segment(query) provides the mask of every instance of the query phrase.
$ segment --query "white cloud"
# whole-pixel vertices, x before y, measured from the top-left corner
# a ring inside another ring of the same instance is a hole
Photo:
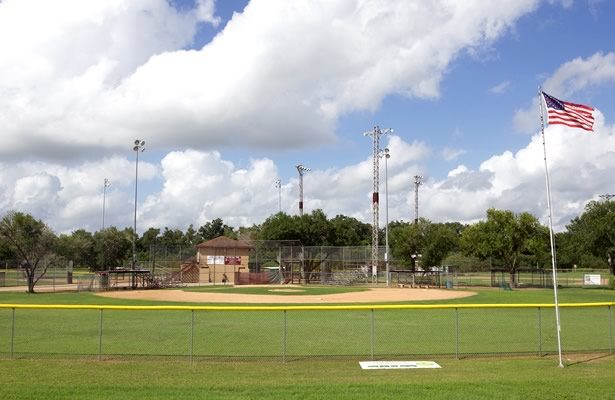
[[[139,209],[139,225],[143,228],[150,226],[173,226],[186,227],[191,223],[197,226],[220,216],[230,226],[248,226],[255,223],[260,223],[270,215],[278,211],[278,193],[274,187],[274,177],[279,175],[277,166],[269,159],[251,159],[247,168],[239,168],[223,158],[218,151],[207,152],[188,150],[169,153],[162,159],[161,167],[164,184],[161,192],[150,195]],[[372,161],[370,156],[358,164],[324,170],[315,169],[304,175],[304,191],[305,213],[321,208],[330,216],[341,214],[354,216],[363,220],[369,220],[371,213],[370,202]],[[428,147],[421,143],[408,144],[396,136],[390,136],[387,146],[392,150],[388,165],[390,193],[404,192],[412,174],[429,153]],[[298,177],[282,183],[282,207],[284,212],[295,215],[298,211]],[[405,212],[405,196],[401,195],[391,206],[393,216]],[[382,181],[381,192],[384,187],[384,169],[381,163]]]
[[[111,187],[107,190],[106,209],[106,222],[122,227],[131,225],[134,203],[134,161],[115,156],[95,162],[88,162],[72,166],[67,166],[53,162],[25,162],[0,164],[0,181],[3,194],[0,198],[0,215],[12,209],[30,213],[42,219],[58,231],[68,231],[80,228],[95,230],[100,227],[102,215],[103,180],[108,177],[111,181]],[[140,186],[157,177],[158,173],[157,167],[147,162],[139,161],[139,178]]]
[[[270,158],[251,159],[246,167],[241,168],[223,158],[221,152],[211,151],[184,150],[171,152],[164,156],[159,166],[139,161],[139,191],[157,179],[162,180],[162,188],[149,194],[137,207],[137,230],[142,231],[150,227],[169,227],[185,229],[190,223],[199,226],[215,218],[222,218],[227,224],[236,227],[260,223],[270,215],[278,211],[278,193],[274,187],[274,181],[279,169]],[[104,177],[112,180],[106,199],[106,225],[132,226],[134,208],[134,160],[115,156],[98,162],[84,163],[69,167],[47,162],[27,162],[0,165],[0,181],[4,185],[0,199],[0,215],[11,209],[18,209],[42,218],[60,233],[82,228],[92,231],[100,229],[102,216],[102,190]],[[323,170],[314,169],[305,175],[305,212],[321,208],[332,217],[338,214],[351,215],[366,221],[371,221],[372,161],[370,156],[357,164]],[[388,168],[391,219],[403,218],[407,212],[406,195],[412,175],[421,171],[421,164],[429,154],[429,150],[422,142],[407,143],[397,136],[390,136],[386,144],[391,150]],[[297,214],[298,178],[294,178],[282,183],[282,210],[291,214]],[[381,190],[384,204],[384,168],[381,168]]]
[[[547,211],[545,177],[542,141],[540,134],[535,134],[528,145],[515,153],[508,151],[494,156],[483,162],[478,170],[470,170],[463,165],[450,172],[448,178],[425,187],[423,215],[436,220],[456,220],[470,223],[484,217],[486,209],[492,207],[530,212],[539,217],[543,223],[547,224]],[[557,230],[562,230],[571,219],[581,213],[585,204],[613,185],[611,172],[615,166],[615,126],[605,126],[603,116],[598,112],[596,120],[595,133],[591,134],[559,125],[548,127],[546,131],[547,154],[551,179],[554,223]]]
[[[391,94],[432,99],[440,95],[440,84],[452,61],[464,52],[487,47],[522,16],[536,8],[537,0],[497,2],[351,1],[252,1],[241,14],[236,14],[212,42],[197,50],[185,50],[192,43],[198,23],[219,24],[213,1],[199,0],[193,10],[177,11],[164,0],[55,1],[7,0],[0,2],[0,120],[2,130],[0,176],[0,211],[17,208],[43,218],[59,232],[80,228],[95,230],[100,226],[103,178],[111,178],[112,186],[107,193],[107,224],[122,227],[132,225],[134,177],[134,160],[117,155],[82,163],[65,160],[127,148],[135,137],[146,139],[149,149],[160,149],[166,154],[159,165],[140,162],[139,188],[162,181],[162,189],[150,190],[138,208],[138,230],[153,226],[185,227],[219,217],[232,226],[256,224],[278,210],[278,197],[272,181],[279,175],[278,166],[269,158],[251,159],[246,167],[239,167],[215,150],[226,145],[284,148],[331,142],[338,118],[350,112],[377,109],[384,97]],[[476,171],[460,164],[442,180],[427,180],[421,188],[421,215],[436,221],[455,220],[470,222],[484,217],[485,209],[494,207],[533,212],[545,221],[546,200],[540,136],[534,135],[524,149],[499,153],[483,162]],[[605,126],[603,116],[598,112],[594,136],[557,126],[546,129],[556,222],[560,230],[593,196],[609,187],[615,158],[615,126]],[[310,172],[305,177],[305,211],[321,208],[331,216],[341,213],[371,222],[371,157],[355,164]],[[412,175],[428,173],[422,163],[432,154],[423,142],[408,143],[393,135],[387,145],[391,150],[388,171],[390,219],[412,219],[413,202]],[[594,86],[615,82],[615,53],[599,53],[564,64],[545,82],[545,90],[567,98]],[[282,186],[282,207],[287,213],[297,212],[297,179],[291,179]],[[537,102],[532,108],[516,112],[516,124],[533,133],[537,132]],[[441,155],[453,161],[463,150],[448,148]],[[41,156],[60,161],[22,161],[29,156]],[[503,82],[494,91],[507,89]]]
[[[587,58],[577,58],[563,64],[549,77],[544,81],[543,90],[548,93],[560,99],[575,102],[581,102],[573,98],[578,94],[586,90],[602,85],[606,85],[615,83],[615,52],[606,53],[598,52]],[[539,129],[539,115],[540,111],[537,92],[536,96],[532,101],[531,107],[517,110],[514,116],[514,124],[519,131],[528,133],[532,133]]]
[[[585,89],[605,84],[610,84],[615,83],[615,52],[605,53],[599,52],[585,59],[580,57],[570,61],[560,66],[554,74],[545,81],[544,86],[545,91],[555,96],[568,97],[580,92]]]
[[[447,161],[452,161],[456,159],[467,152],[463,149],[459,149],[455,148],[446,147],[442,150],[441,154],[443,158]]]
[[[549,0],[547,1],[551,4],[561,4],[562,7],[566,8],[570,8],[574,4],[574,0]]]
[[[502,94],[509,90],[510,85],[510,81],[504,81],[490,88],[489,91],[490,92],[494,94]]]
[[[209,23],[216,27],[220,24],[222,18],[215,16],[215,0],[197,0],[197,4],[196,15],[199,21],[201,21]]]
[[[151,226],[185,228],[190,224],[199,225],[218,217],[235,227],[259,223],[278,210],[278,194],[272,182],[279,174],[278,167],[271,159],[251,159],[246,167],[240,167],[222,157],[222,153],[187,150],[168,153],[158,166],[145,162],[139,163],[139,187],[143,188],[156,179],[162,179],[162,189],[151,193],[138,204],[138,228],[140,232]],[[93,231],[100,228],[102,201],[102,184],[105,177],[111,179],[112,185],[107,192],[107,225],[132,226],[134,185],[134,160],[115,156],[99,162],[85,163],[68,167],[54,163],[28,162],[0,165],[0,181],[2,185],[0,204],[3,213],[10,209],[19,209],[44,219],[59,233],[84,228]],[[546,197],[541,135],[535,134],[526,147],[516,152],[503,152],[484,161],[476,171],[460,164],[442,180],[427,180],[420,190],[420,215],[435,221],[458,221],[470,223],[483,218],[488,207],[532,212],[546,224]],[[615,166],[615,126],[605,126],[603,115],[597,114],[596,133],[590,134],[561,126],[548,127],[546,131],[556,229],[561,230],[572,218],[580,213],[587,201],[612,187],[612,171]],[[352,216],[366,222],[371,222],[371,156],[356,164],[324,170],[315,169],[305,175],[305,212],[321,208],[331,217],[340,214]],[[423,163],[431,152],[422,142],[409,143],[393,135],[385,145],[391,149],[391,157],[388,162],[389,220],[411,220],[414,203],[412,176],[426,173]],[[294,178],[282,183],[282,209],[289,214],[297,214],[298,179]],[[381,163],[381,207],[385,206],[383,165]],[[381,222],[385,216],[382,207]]]
[[[212,1],[198,1],[195,10],[177,11],[164,0],[58,0],[11,0],[0,3],[0,118],[4,139],[0,145],[0,154],[17,158],[25,154],[61,158],[121,149],[135,137],[144,137],[154,148],[218,148],[225,145],[267,147],[298,147],[332,141],[337,117],[356,110],[375,110],[387,94],[425,98],[438,97],[440,83],[451,62],[463,51],[487,45],[508,30],[519,17],[535,9],[538,0],[520,0],[486,3],[479,0],[447,3],[402,0],[385,2],[253,0],[241,14],[236,14],[213,41],[200,50],[184,50],[193,40],[197,24],[204,20],[217,25]]]

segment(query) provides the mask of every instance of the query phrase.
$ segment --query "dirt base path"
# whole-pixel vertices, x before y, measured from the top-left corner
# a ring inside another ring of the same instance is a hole
[[[195,303],[221,303],[292,304],[319,304],[397,302],[431,300],[453,299],[471,296],[477,293],[466,291],[431,289],[389,288],[370,288],[369,290],[360,292],[353,292],[325,295],[268,295],[203,292],[194,292],[179,290],[145,290],[102,292],[97,295],[111,298],[171,301]]]

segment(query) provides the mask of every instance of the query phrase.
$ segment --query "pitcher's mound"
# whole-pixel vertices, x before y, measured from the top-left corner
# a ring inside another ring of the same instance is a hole
[[[194,292],[179,290],[144,290],[103,292],[97,294],[104,297],[130,299],[186,302],[193,303],[272,303],[291,304],[297,304],[301,303],[314,304],[398,302],[433,300],[442,300],[468,297],[476,294],[475,292],[467,291],[432,289],[390,288],[371,288],[366,291],[331,294],[327,295],[272,295],[250,294],[205,292]]]

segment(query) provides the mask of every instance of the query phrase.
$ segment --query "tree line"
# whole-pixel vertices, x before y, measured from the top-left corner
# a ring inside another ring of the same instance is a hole
[[[129,265],[132,255],[132,244],[134,239],[138,261],[148,260],[151,247],[180,246],[191,249],[199,243],[222,235],[234,238],[253,240],[295,240],[306,246],[367,246],[371,244],[371,225],[341,214],[329,219],[321,209],[302,216],[280,213],[270,216],[262,224],[236,229],[227,225],[219,217],[197,228],[191,225],[184,231],[170,228],[150,228],[141,235],[135,234],[131,228],[120,229],[111,227],[93,233],[80,229],[68,234],[57,235],[42,221],[26,213],[11,210],[0,220],[0,260],[16,260],[27,275],[29,290],[33,291],[36,282],[50,266],[72,260],[75,265],[93,270],[105,270]],[[521,267],[540,268],[551,268],[551,254],[548,228],[540,224],[536,217],[527,212],[517,213],[508,210],[488,209],[484,220],[470,225],[455,222],[435,223],[423,218],[415,222],[391,221],[388,232],[390,252],[389,258],[396,268],[413,269],[447,265],[469,270],[499,268],[509,271],[513,285],[516,271]],[[615,274],[615,201],[590,201],[582,214],[570,221],[564,232],[557,233],[555,239],[558,268],[608,268],[611,274]],[[384,246],[385,228],[379,234],[380,244]]]

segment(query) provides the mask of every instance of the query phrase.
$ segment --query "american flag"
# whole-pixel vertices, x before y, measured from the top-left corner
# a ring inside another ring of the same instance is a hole
[[[562,101],[543,92],[542,92],[548,112],[548,124],[560,124],[575,128],[579,128],[588,131],[593,131],[593,126],[594,120],[593,113],[594,109],[589,106]]]

